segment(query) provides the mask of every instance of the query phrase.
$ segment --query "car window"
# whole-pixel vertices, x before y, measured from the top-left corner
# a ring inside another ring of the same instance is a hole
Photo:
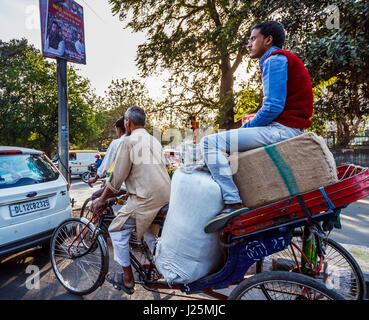
[[[46,159],[44,159],[42,155],[16,154],[18,155],[4,155],[0,156],[0,189],[15,187],[56,180],[58,178],[59,174]]]
[[[76,153],[69,153],[69,161],[75,161],[76,159]]]

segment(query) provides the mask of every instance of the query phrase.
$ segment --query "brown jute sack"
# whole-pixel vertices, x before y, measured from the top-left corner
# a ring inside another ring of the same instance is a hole
[[[309,132],[301,135],[278,143],[270,146],[259,148],[236,154],[232,154],[229,158],[230,164],[233,174],[233,178],[239,190],[240,196],[245,206],[252,208],[259,207],[291,196],[292,195],[313,190],[333,183],[338,180],[335,160],[323,139],[313,133]]]

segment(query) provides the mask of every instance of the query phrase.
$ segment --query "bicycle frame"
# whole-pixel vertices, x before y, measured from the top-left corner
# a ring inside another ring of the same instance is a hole
[[[83,228],[68,247],[68,251],[67,249],[68,254],[71,258],[80,257],[89,253],[91,249],[97,240],[97,236],[99,235],[99,232],[95,232],[100,229],[101,224],[103,220],[103,215],[101,215],[101,211],[102,213],[105,208],[101,208],[101,209],[97,211]],[[93,237],[92,242],[89,248],[83,254],[76,256],[75,256],[70,252],[73,247],[78,247],[80,243],[84,240],[86,240],[87,232],[84,231],[91,225],[91,224],[95,226],[94,233],[96,233],[97,234]],[[80,240],[75,246],[75,244],[79,238]],[[80,236],[83,235],[82,237]]]
[[[290,246],[296,266],[296,267],[299,273],[302,273],[307,274],[315,278],[319,272],[322,270],[323,260],[320,256],[319,263],[316,268],[314,266],[304,252],[299,246],[292,242],[291,241]],[[294,248],[301,254],[301,261],[303,261],[307,263],[309,272],[303,272],[303,271],[297,258]]]

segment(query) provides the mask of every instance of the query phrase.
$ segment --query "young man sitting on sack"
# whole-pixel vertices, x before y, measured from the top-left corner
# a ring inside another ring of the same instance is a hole
[[[285,40],[285,32],[283,27],[280,23],[273,21],[267,21],[256,25],[252,29],[251,37],[247,46],[249,50],[251,59],[259,59],[259,66],[262,72],[262,79],[264,96],[263,105],[254,118],[245,123],[241,128],[205,136],[201,141],[201,148],[206,163],[214,180],[220,185],[225,206],[219,217],[229,217],[247,211],[241,201],[237,187],[233,181],[231,169],[225,153],[241,152],[260,147],[273,144],[294,137],[303,133],[304,129],[312,125],[310,118],[313,113],[313,96],[311,80],[308,71],[300,59],[293,53],[281,49]]]

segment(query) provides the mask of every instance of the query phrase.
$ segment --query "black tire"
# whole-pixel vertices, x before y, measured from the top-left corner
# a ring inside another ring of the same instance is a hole
[[[345,300],[345,297],[336,291],[330,289],[322,282],[302,274],[283,271],[273,271],[271,272],[263,272],[250,277],[244,280],[233,290],[228,298],[230,300],[311,300]]]
[[[104,282],[109,266],[109,255],[106,243],[100,234],[92,248],[88,246],[89,240],[84,240],[79,243],[78,247],[73,248],[79,253],[79,256],[72,258],[68,255],[68,250],[69,246],[73,241],[78,233],[87,225],[78,218],[72,218],[66,220],[57,227],[54,232],[51,241],[50,257],[52,266],[57,279],[70,293],[77,295],[86,295],[94,291]],[[90,236],[93,232],[93,228],[89,226],[86,230]],[[91,264],[87,263],[91,258]]]
[[[89,178],[90,180],[91,175],[89,171],[85,171],[87,172],[84,172],[81,176],[82,181],[86,183],[88,183]]]
[[[91,198],[87,198],[83,204],[80,213],[80,218],[85,218],[89,220],[92,218],[93,213],[90,209],[90,205],[92,204],[92,200]]]
[[[334,240],[328,238],[328,239],[324,241],[326,255],[324,257],[325,260],[322,271],[318,278],[326,283],[330,283],[332,285],[342,294],[348,299],[355,300],[363,300],[366,296],[366,285],[364,277],[360,267],[356,261],[348,251]],[[296,266],[291,249],[288,246],[288,248],[271,256],[276,261],[274,263],[276,270],[292,271]],[[350,284],[346,283],[348,277],[340,277],[333,271],[338,269],[345,272],[350,275]],[[297,245],[301,248],[302,246],[301,233],[296,233],[292,240]],[[299,262],[301,257],[299,252],[295,250]],[[333,272],[327,269],[328,265]],[[344,278],[343,282],[340,278]]]

